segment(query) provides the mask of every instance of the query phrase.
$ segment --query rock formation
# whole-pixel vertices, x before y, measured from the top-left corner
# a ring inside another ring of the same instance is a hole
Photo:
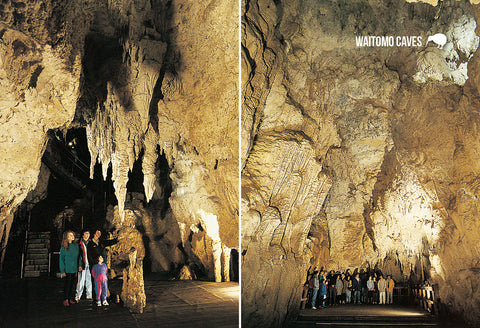
[[[125,306],[135,313],[143,313],[143,310],[146,305],[146,297],[144,288],[143,271],[143,261],[145,257],[145,248],[142,235],[137,228],[137,224],[141,215],[138,215],[131,205],[125,210],[123,218],[119,213],[118,206],[114,210],[111,206],[107,215],[107,219],[113,230],[113,233],[117,238],[121,237],[117,243],[107,248],[107,264],[110,269],[110,278],[114,278],[120,272],[123,279],[121,298]]]
[[[89,1],[72,0],[66,2],[46,1],[38,2],[4,1],[0,6],[0,150],[3,155],[0,161],[0,248],[5,249],[14,213],[36,185],[48,139],[48,131],[65,132],[72,128],[85,128],[91,160],[90,177],[94,177],[96,162],[101,163],[104,179],[111,176],[118,205],[118,224],[123,225],[126,216],[127,184],[135,163],[141,163],[145,198],[144,205],[151,201],[161,201],[170,196],[170,209],[161,213],[145,212],[141,222],[148,227],[154,270],[166,270],[175,265],[182,266],[184,259],[180,249],[191,247],[182,244],[199,231],[204,241],[202,249],[187,251],[191,254],[204,253],[206,274],[218,281],[222,281],[222,270],[228,266],[222,255],[228,257],[231,248],[238,248],[238,25],[236,3],[149,0],[145,1]],[[158,168],[159,158],[166,158],[172,187],[171,195],[164,193]],[[142,259],[141,249],[136,246],[137,267]],[[155,239],[159,235],[165,236],[163,243]]]
[[[129,254],[129,267],[123,270],[123,275],[122,298],[124,302],[125,306],[135,313],[143,313],[143,310],[146,304],[146,297],[144,289],[143,273],[143,269],[142,262],[136,260],[137,253],[136,248],[132,247]]]
[[[302,286],[308,269],[314,266],[337,270],[361,268],[377,268],[392,274],[396,280],[426,278],[439,285],[441,302],[473,323],[480,322],[478,300],[474,291],[479,280],[478,245],[478,151],[478,38],[477,34],[478,6],[465,1],[448,1],[420,3],[377,1],[332,2],[247,0],[242,12],[242,87],[243,101],[242,126],[242,322],[247,326],[277,326],[298,312]],[[357,46],[356,36],[384,36],[400,37],[400,46]],[[441,50],[432,42],[426,44],[428,36],[437,33],[446,34],[447,42]],[[421,37],[421,46],[402,44],[402,37]]]

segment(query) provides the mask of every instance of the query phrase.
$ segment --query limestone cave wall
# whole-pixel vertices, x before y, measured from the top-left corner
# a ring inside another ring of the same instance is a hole
[[[452,311],[462,313],[469,323],[480,322],[477,291],[479,278],[478,189],[479,168],[478,105],[478,5],[464,1],[445,1],[426,3],[414,3],[399,1],[245,1],[242,14],[242,205],[242,321],[247,326],[277,326],[298,312],[302,285],[310,267],[334,269],[377,268],[394,275],[397,280],[424,278],[439,285],[441,301]],[[422,46],[357,47],[355,36],[422,36]],[[447,43],[441,48],[426,39],[437,32],[447,35]]]
[[[151,0],[145,1],[93,1],[85,0],[28,2],[11,0],[0,3],[0,179],[0,248],[5,250],[14,214],[30,192],[36,188],[49,130],[64,131],[73,128],[86,128],[88,147],[91,156],[90,175],[93,179],[96,162],[100,162],[105,180],[110,168],[118,205],[118,216],[122,225],[125,215],[125,203],[128,199],[127,185],[134,163],[141,161],[145,199],[144,203],[165,198],[156,161],[161,156],[167,159],[172,187],[168,217],[146,216],[153,231],[165,231],[165,220],[177,235],[180,244],[196,233],[206,237],[210,245],[191,254],[209,258],[208,275],[222,281],[221,267],[222,257],[238,246],[238,29],[237,3],[233,2],[204,1],[200,2]],[[157,250],[156,267],[160,269],[170,266],[165,258],[170,256],[173,264],[178,256],[164,245],[163,253]],[[41,174],[41,181],[49,178]]]

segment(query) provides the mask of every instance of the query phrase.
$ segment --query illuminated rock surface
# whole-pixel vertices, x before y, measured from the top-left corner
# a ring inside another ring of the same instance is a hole
[[[130,296],[143,288],[139,279],[143,274],[137,270],[145,254],[144,245],[149,247],[153,271],[174,271],[184,266],[218,281],[229,280],[229,263],[224,263],[232,248],[238,248],[238,18],[235,14],[237,6],[234,2],[149,1],[73,1],[63,2],[54,1],[30,2],[4,1],[0,6],[0,180],[0,240],[5,249],[14,214],[25,199],[35,202],[44,197],[49,171],[40,167],[48,138],[75,128],[85,128],[90,158],[90,178],[94,179],[96,162],[101,164],[103,179],[112,179],[117,206],[108,213],[115,234],[123,232],[128,236],[117,247],[112,263],[126,260],[132,246],[136,251],[136,264],[125,272]],[[134,164],[140,164],[144,188],[140,202],[135,202],[127,192]],[[131,306],[139,313],[145,304],[145,299],[132,300]],[[61,230],[63,214],[73,216],[72,209],[68,208],[56,221]],[[167,163],[159,170],[161,159]],[[117,276],[124,268],[115,268]],[[167,193],[166,180],[170,189]]]
[[[423,266],[425,279],[439,284],[441,301],[472,323],[480,323],[480,311],[477,293],[480,267],[479,262],[478,182],[480,177],[478,125],[478,38],[475,33],[478,9],[467,2],[443,1],[437,7],[422,3],[357,1],[353,2],[275,1],[246,1],[243,15],[242,90],[244,99],[242,121],[242,281],[242,322],[249,326],[276,326],[299,310],[301,288],[310,265],[337,270],[376,267],[400,280],[411,278],[420,282]],[[422,36],[423,44],[419,47],[356,47],[355,36]],[[425,45],[427,37],[436,33],[447,34],[447,42],[441,50],[432,41]]]

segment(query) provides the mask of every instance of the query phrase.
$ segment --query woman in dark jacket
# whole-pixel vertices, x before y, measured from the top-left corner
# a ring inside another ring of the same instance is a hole
[[[94,236],[89,244],[87,248],[88,252],[88,259],[90,263],[95,263],[100,255],[106,260],[107,256],[105,248],[113,245],[119,242],[119,240],[123,238],[123,234],[116,238],[109,240],[100,241],[101,234],[101,230],[96,230]]]
[[[62,246],[60,250],[59,266],[60,268],[61,277],[64,278],[64,300],[63,305],[66,306],[76,303],[73,299],[74,295],[73,287],[74,287],[76,279],[76,274],[80,265],[79,260],[79,246],[74,242],[75,238],[73,231],[66,231],[63,235]]]

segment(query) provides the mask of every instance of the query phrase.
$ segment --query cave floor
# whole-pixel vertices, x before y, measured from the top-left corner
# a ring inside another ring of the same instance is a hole
[[[396,304],[392,305],[340,305],[313,310],[314,309],[307,309],[301,310],[296,321],[290,323],[289,327],[370,327],[443,327],[456,328],[465,327],[464,323],[451,320],[440,320],[436,317],[418,307],[410,305],[405,305]]]
[[[119,304],[115,304],[114,300],[109,300],[110,306],[99,308],[90,301],[82,299],[79,304],[73,305],[68,308],[62,307],[63,291],[63,280],[54,278],[20,279],[0,280],[0,328],[49,327],[81,328],[90,327],[116,327],[120,328],[133,327],[238,327],[239,284],[234,282],[219,283],[200,281],[168,281],[152,273],[145,278],[145,290],[147,298],[147,304],[143,314],[133,314]],[[113,295],[121,289],[121,280],[111,280],[109,284],[109,288]]]

